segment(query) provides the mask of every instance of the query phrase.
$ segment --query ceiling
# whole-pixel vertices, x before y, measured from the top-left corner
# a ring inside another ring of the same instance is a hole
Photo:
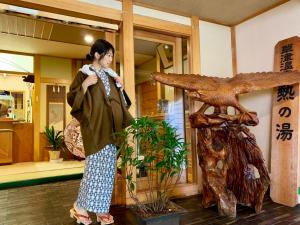
[[[62,22],[47,21],[43,19],[36,19],[30,16],[23,16],[16,14],[10,14],[0,13],[0,33],[10,34],[32,38],[35,38],[45,40],[55,41],[74,44],[88,46],[88,44],[84,41],[84,37],[87,33],[95,38],[93,39],[104,38],[104,32],[95,29],[91,29],[86,27],[81,27],[74,24],[65,24]]]
[[[88,34],[94,37],[94,39],[104,38],[104,31],[100,29],[88,27],[81,24],[67,23],[63,21],[48,20],[44,18],[37,18],[30,16],[7,11],[0,14],[0,51],[3,50],[7,51],[46,55],[60,57],[83,59],[88,52],[91,46],[84,41],[84,36]],[[151,42],[135,40],[135,64],[140,65],[149,60],[155,56],[155,48],[157,44]],[[116,46],[117,51],[116,58],[119,63],[118,44],[118,40]]]
[[[182,14],[188,16],[197,16],[201,19],[206,21],[213,22],[224,25],[231,26],[235,25],[241,22],[250,17],[254,16],[270,9],[288,1],[286,0],[176,0],[176,4],[174,4],[175,0],[134,0],[134,3],[143,3],[143,6],[147,6],[152,7],[155,9],[162,10],[168,12]]]
[[[72,58],[84,58],[90,47],[84,40],[84,36],[87,34],[93,35],[94,39],[104,38],[104,30],[96,26],[89,26],[82,24],[53,19],[53,14],[50,19],[41,16],[35,17],[14,12],[7,10],[7,5],[1,4],[2,13],[0,13],[0,50],[14,51],[35,54],[39,54],[63,57]],[[189,16],[198,16],[200,19],[226,25],[234,25],[252,16],[288,1],[278,0],[198,0],[176,0],[176,5],[173,0],[134,0],[135,4],[141,3],[144,6],[152,7],[158,9]],[[135,51],[135,61],[136,65],[142,64],[155,56],[157,43],[135,39],[134,45]],[[118,49],[118,42],[116,48]]]

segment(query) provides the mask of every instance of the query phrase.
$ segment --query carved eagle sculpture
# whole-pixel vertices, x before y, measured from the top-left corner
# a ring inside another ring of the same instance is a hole
[[[231,78],[226,78],[212,77],[193,74],[168,74],[156,72],[152,74],[152,78],[157,81],[167,85],[187,90],[189,95],[196,100],[200,101],[212,106],[219,107],[224,107],[231,106],[239,110],[241,114],[243,113],[250,114],[238,101],[237,96],[240,94],[286,85],[294,84],[300,82],[300,72],[293,71],[291,72],[271,72],[249,73],[238,74]]]

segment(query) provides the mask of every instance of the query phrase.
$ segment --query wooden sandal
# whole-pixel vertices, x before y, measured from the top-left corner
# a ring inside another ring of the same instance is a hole
[[[70,208],[70,217],[77,220],[76,222],[79,224],[90,225],[92,222],[91,218],[88,216],[77,213],[78,212],[74,209],[76,208],[72,208],[71,210]]]
[[[97,222],[101,222],[101,225],[106,225],[114,223],[114,219],[113,216],[108,213],[109,214],[97,215]]]

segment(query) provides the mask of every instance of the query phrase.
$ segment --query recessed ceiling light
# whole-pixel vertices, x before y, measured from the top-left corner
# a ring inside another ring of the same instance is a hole
[[[169,47],[166,43],[164,46],[165,49],[168,49]]]
[[[94,38],[90,35],[85,35],[84,39],[86,43],[87,42],[89,44],[93,42],[94,40]]]

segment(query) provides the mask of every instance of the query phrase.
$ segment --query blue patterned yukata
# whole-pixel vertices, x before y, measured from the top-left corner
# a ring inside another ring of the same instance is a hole
[[[113,189],[115,172],[116,160],[116,152],[117,150],[114,144],[107,145],[96,153],[86,157],[85,162],[85,167],[83,177],[81,181],[78,197],[76,202],[77,206],[91,212],[98,213],[108,213],[111,202],[112,193]],[[96,73],[100,78],[104,84],[107,96],[111,95],[110,94],[110,87],[109,80],[106,73],[102,69]]]

